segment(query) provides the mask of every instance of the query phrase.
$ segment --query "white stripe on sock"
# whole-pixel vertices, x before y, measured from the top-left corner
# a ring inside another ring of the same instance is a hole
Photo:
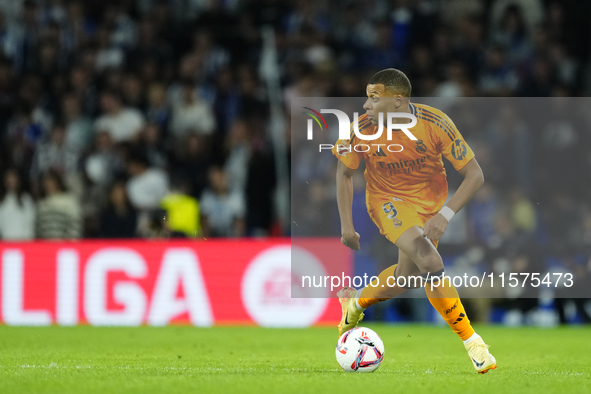
[[[358,311],[362,311],[361,312],[365,310],[365,308],[361,307],[358,302],[360,297],[363,290],[363,288],[359,289],[358,289],[355,295],[356,300],[355,305]]]
[[[478,338],[482,338],[475,332],[471,337],[466,340],[463,340],[464,345],[465,344],[468,344],[474,340]]]

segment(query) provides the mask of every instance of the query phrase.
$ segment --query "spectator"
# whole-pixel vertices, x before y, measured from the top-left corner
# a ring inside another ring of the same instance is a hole
[[[521,9],[515,5],[511,5],[506,8],[498,26],[496,26],[491,35],[493,43],[497,44],[506,49],[508,56],[510,62],[515,65],[530,55],[532,49],[528,31],[523,16]]]
[[[209,171],[210,188],[205,190],[201,202],[201,210],[203,218],[202,224],[204,237],[236,237],[243,236],[245,232],[245,209],[244,198],[239,192],[230,192],[228,186],[226,176],[221,167],[213,166]]]
[[[73,239],[82,237],[82,217],[80,204],[72,194],[68,193],[60,175],[54,171],[50,171],[43,176],[42,181],[43,189],[45,196],[37,205],[37,237],[45,239]]]
[[[116,143],[133,140],[137,138],[144,125],[144,119],[141,113],[137,110],[124,107],[121,101],[121,97],[117,93],[111,91],[102,93],[101,98],[101,106],[104,114],[98,118],[95,124],[95,132],[106,132],[110,134],[112,140]]]
[[[6,240],[29,240],[35,238],[35,204],[30,194],[26,192],[20,175],[16,169],[12,168],[7,170],[4,174],[4,183],[0,200],[0,238]]]
[[[153,211],[148,214],[147,218],[148,220],[146,228],[143,231],[143,236],[147,238],[156,239],[185,238],[186,238],[185,233],[174,230],[170,227],[169,220],[166,210],[159,209]]]
[[[137,110],[141,110],[145,112],[144,91],[144,87],[141,80],[138,76],[133,73],[131,73],[123,76],[122,85],[123,98],[125,103],[127,106]]]
[[[246,223],[249,236],[268,236],[275,216],[273,209],[274,203],[274,194],[276,183],[276,178],[274,158],[270,153],[270,149],[259,136],[259,138],[255,138],[252,143],[252,152],[248,164],[248,171],[246,176],[247,182],[245,188],[245,197],[246,205],[249,209],[246,212]]]
[[[201,233],[201,225],[199,207],[199,202],[195,198],[190,196],[190,183],[184,178],[177,177],[173,180],[171,193],[164,197],[161,203],[162,208],[166,210],[167,226],[170,230],[183,234],[188,237],[198,237]]]
[[[549,56],[553,66],[556,71],[558,81],[568,86],[572,86],[575,82],[578,69],[578,62],[567,53],[567,48],[563,45],[555,43],[549,48]]]
[[[428,77],[433,76],[435,72],[431,52],[427,46],[421,45],[414,47],[411,51],[410,62],[410,68],[408,76],[410,80],[414,81],[418,81]],[[413,85],[413,92],[415,88]]]
[[[112,3],[106,5],[105,11],[103,17],[104,23],[111,27],[111,39],[113,44],[125,49],[132,47],[136,43],[137,37],[137,27],[135,22],[126,11],[124,4]]]
[[[123,70],[119,69],[110,69],[102,74],[102,85],[103,91],[108,92],[112,92],[116,94],[121,101],[122,105],[125,106],[125,102],[122,94],[124,82],[124,74]]]
[[[550,237],[550,242],[546,245],[554,255],[571,257],[575,252],[582,241],[584,230],[584,226],[581,207],[568,192],[561,188],[557,188],[551,192],[549,201],[550,205],[544,217],[545,229]]]
[[[506,17],[507,12],[515,12],[515,8],[523,13],[523,22],[524,29],[531,30],[540,24],[544,16],[544,10],[540,0],[501,0],[493,2],[490,19],[493,25],[496,25],[502,23],[501,19]]]
[[[448,66],[446,72],[446,79],[440,84],[434,94],[439,97],[459,97],[464,96],[462,89],[466,76],[466,70],[464,64],[459,61],[451,61]],[[453,102],[455,101],[449,100],[448,102]]]
[[[69,51],[74,51],[91,36],[95,33],[96,27],[90,18],[85,15],[85,5],[82,0],[74,0],[67,2],[67,18],[63,23],[63,38]]]
[[[286,86],[283,90],[283,98],[287,111],[291,110],[292,103],[296,98],[301,97],[312,97],[321,96],[319,89],[314,78],[311,74],[306,74],[297,79],[292,85]]]
[[[88,116],[96,116],[98,112],[98,95],[96,87],[92,78],[93,77],[90,71],[85,68],[81,65],[76,65],[70,70],[69,79],[69,84],[73,94],[80,100],[83,113]]]
[[[499,46],[494,46],[488,50],[486,58],[486,65],[479,78],[479,89],[485,94],[495,96],[500,96],[507,95],[517,87],[518,81],[517,76],[506,60],[504,50]]]
[[[455,55],[453,50],[452,41],[450,34],[451,34],[450,30],[445,27],[438,28],[431,38],[430,47],[433,60],[433,64],[437,77],[440,78],[444,77],[447,68],[451,61],[455,59]]]
[[[44,134],[44,129],[33,117],[32,110],[29,105],[25,103],[21,103],[16,109],[14,114],[7,126],[7,138],[11,148],[11,154],[12,162],[24,171],[28,171],[34,152],[34,148]]]
[[[29,1],[19,2],[22,6],[20,9],[20,15],[15,15],[14,19],[9,20],[19,22],[14,24],[14,28],[17,32],[18,36],[18,42],[16,52],[13,59],[17,72],[21,75],[32,67],[35,67],[35,47],[40,37],[41,29],[39,9],[35,1]],[[16,9],[20,8],[17,5]]]
[[[345,8],[343,16],[335,27],[334,34],[337,41],[344,51],[351,50],[361,50],[374,44],[376,36],[375,29],[372,25],[369,18],[364,18],[362,6],[352,3]],[[351,61],[348,59],[349,53],[346,60]]]
[[[171,130],[175,138],[182,138],[191,132],[195,132],[204,135],[211,135],[214,131],[216,125],[215,118],[211,109],[207,103],[197,96],[193,82],[187,80],[182,83],[182,96],[180,102],[175,105],[173,109],[173,114],[171,126]]]
[[[470,217],[472,231],[476,241],[485,245],[491,243],[495,235],[494,223],[497,210],[499,205],[497,199],[496,193],[493,187],[490,183],[485,183],[470,202],[468,206]]]
[[[70,93],[65,95],[62,101],[62,111],[63,119],[65,124],[66,132],[65,140],[67,145],[74,150],[78,152],[83,152],[89,148],[93,141],[93,127],[91,119],[83,114],[80,101],[74,94]]]
[[[326,189],[321,180],[312,180],[310,184],[308,192],[310,198],[305,202],[306,206],[297,210],[304,214],[297,219],[297,226],[293,229],[294,235],[298,235],[312,237],[326,236],[331,235],[334,221],[334,208],[333,201],[328,198]]]
[[[201,72],[204,76],[213,77],[220,69],[228,64],[230,60],[230,56],[227,50],[215,44],[212,37],[211,30],[199,29],[193,34],[193,47],[191,53],[197,56],[201,61]],[[213,28],[219,29],[220,25]]]
[[[140,67],[141,63],[145,62],[148,60],[156,62],[158,64],[162,64],[171,60],[172,56],[170,45],[166,41],[162,40],[158,33],[157,27],[155,23],[155,18],[148,16],[141,19],[139,30],[139,37],[137,45],[130,51],[130,64],[134,69]]]
[[[177,66],[176,74],[178,75],[178,79],[170,84],[167,89],[167,96],[172,108],[182,105],[184,101],[184,84],[191,84],[191,88],[202,93],[202,86],[197,87],[194,82],[201,79],[200,68],[201,59],[197,56],[193,54],[185,54],[180,60]]]
[[[169,184],[168,175],[161,169],[150,167],[146,158],[141,155],[134,155],[127,161],[127,168],[130,178],[127,183],[126,188],[130,201],[133,207],[139,210],[151,210],[159,208],[161,199],[169,193]]]
[[[154,167],[163,168],[167,165],[168,159],[162,136],[162,132],[159,125],[155,123],[149,123],[142,132],[141,134],[139,146],[141,150],[148,160],[149,164]]]
[[[522,80],[518,89],[517,94],[523,97],[547,97],[551,95],[553,79],[553,72],[551,63],[545,57],[538,57],[533,62],[531,74]]]
[[[531,166],[532,140],[526,121],[521,116],[514,106],[510,105],[501,106],[497,115],[488,126],[486,133],[486,146],[490,149],[493,156],[496,160],[495,170],[485,175],[499,184],[505,183],[515,184],[519,185],[527,191],[532,189],[532,170]]]
[[[393,40],[393,26],[389,22],[385,21],[377,25],[375,45],[366,50],[365,55],[361,57],[362,61],[361,67],[368,68],[372,68],[383,69],[391,67],[400,68],[402,61],[399,52],[393,50],[395,43]]]
[[[527,233],[531,233],[536,230],[537,221],[535,208],[531,201],[524,195],[523,191],[520,187],[516,186],[512,188],[510,195],[510,216],[516,229]]]
[[[113,45],[111,39],[111,31],[108,25],[101,25],[98,29],[96,34],[98,47],[98,51],[96,57],[96,71],[101,72],[107,69],[116,68],[121,68],[124,64],[125,58],[125,54],[121,48]]]
[[[99,133],[96,137],[96,142],[91,151],[83,162],[84,173],[86,182],[84,191],[81,198],[84,215],[87,220],[85,223],[88,233],[95,236],[99,236],[100,226],[100,210],[108,203],[110,186],[114,179],[124,176],[124,157],[121,151],[116,148],[113,144],[108,133]]]
[[[17,82],[14,75],[10,62],[5,60],[0,62],[0,129],[5,133],[7,129],[7,123],[13,114],[17,87]],[[0,46],[2,43],[0,40]]]
[[[79,155],[77,151],[66,143],[66,130],[63,124],[56,124],[51,133],[50,140],[46,143],[40,144],[35,153],[33,160],[31,175],[33,179],[38,179],[40,175],[49,171],[54,171],[62,175],[69,184],[78,173],[78,167]]]
[[[115,182],[111,187],[109,193],[109,198],[108,207],[100,213],[100,225],[99,236],[103,238],[134,238],[137,234],[138,219],[136,210],[131,205],[127,196],[124,183],[120,182]]]
[[[333,67],[333,60],[334,56],[330,47],[326,42],[326,39],[324,35],[311,29],[307,29],[304,36],[304,32],[302,32],[302,39],[307,43],[306,48],[303,54],[305,61],[313,66],[317,70]]]
[[[553,99],[552,108],[540,115],[545,121],[537,131],[538,149],[536,157],[537,161],[536,168],[539,173],[539,178],[546,185],[550,185],[554,189],[562,189],[574,194],[579,187],[579,181],[582,175],[580,171],[571,171],[572,168],[585,168],[585,162],[589,148],[587,126],[578,113],[572,113],[568,110],[571,104],[569,100],[564,98]],[[566,155],[570,158],[567,162],[558,159]]]
[[[248,166],[251,155],[251,139],[250,132],[248,128],[248,123],[243,119],[237,119],[232,126],[227,140],[228,156],[224,168],[231,189],[243,193],[246,187],[248,171]]]
[[[159,125],[162,130],[166,131],[171,117],[170,110],[168,107],[166,100],[166,90],[163,84],[159,83],[153,83],[148,89],[148,103],[146,111],[146,117],[149,122],[153,122]]]
[[[240,93],[239,114],[244,117],[267,119],[269,110],[266,100],[266,93],[252,68],[243,64],[238,70],[238,74]],[[351,96],[357,95],[358,90],[356,90],[351,92]]]
[[[182,145],[178,148],[178,153],[174,155],[173,170],[174,173],[189,180],[191,186],[191,190],[190,194],[200,200],[203,191],[207,185],[208,181],[207,171],[212,162],[211,149],[205,137],[195,134],[191,134],[182,141]]]
[[[237,87],[233,80],[233,76],[230,69],[223,69],[217,74],[216,83],[216,88],[212,102],[215,119],[220,134],[224,135],[227,133],[230,126],[238,115],[240,107],[240,96]]]
[[[95,146],[86,159],[84,165],[85,174],[91,182],[103,188],[111,182],[114,174],[123,167],[121,160],[114,149],[113,142],[109,133],[105,132],[100,132],[96,135],[95,142]]]

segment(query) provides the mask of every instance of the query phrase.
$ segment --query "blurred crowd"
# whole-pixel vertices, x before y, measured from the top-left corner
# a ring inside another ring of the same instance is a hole
[[[2,175],[0,199],[0,238],[9,239],[104,237],[213,237],[289,235],[289,226],[279,221],[276,208],[277,162],[291,157],[276,157],[271,139],[270,104],[280,100],[289,125],[290,102],[297,96],[363,97],[367,78],[382,68],[397,67],[409,74],[415,97],[550,96],[585,96],[590,90],[588,57],[591,38],[591,3],[583,0],[548,1],[536,0],[289,0],[0,0],[0,168]],[[512,231],[534,232],[547,222],[546,233],[558,248],[572,242],[591,242],[591,220],[587,212],[590,194],[576,177],[561,179],[572,183],[575,194],[553,192],[539,209],[531,198],[547,180],[543,158],[526,158],[525,166],[514,167],[503,125],[491,129],[478,131],[490,139],[478,153],[501,170],[484,169],[489,183],[467,210],[478,243],[489,245]],[[274,27],[282,97],[271,97],[259,69],[263,48],[262,26]],[[586,130],[570,128],[567,133],[547,134],[548,145],[560,141],[564,158],[562,170],[570,168],[575,151],[585,166],[590,162]],[[516,131],[515,150],[535,140],[534,130]],[[317,203],[334,207],[334,196],[321,187],[314,188]],[[500,206],[510,206],[505,221],[481,212],[500,212]],[[289,126],[281,131],[289,145]],[[565,214],[574,221],[566,227]],[[563,242],[568,233],[578,236]],[[460,127],[468,139],[475,137]]]
[[[2,174],[0,212],[0,238],[9,239],[103,237],[220,237],[273,235],[274,214],[271,201],[275,180],[273,157],[268,138],[268,100],[256,70],[260,51],[260,35],[257,24],[262,10],[255,4],[214,1],[154,1],[0,0],[0,169]],[[254,8],[243,15],[243,8]]]

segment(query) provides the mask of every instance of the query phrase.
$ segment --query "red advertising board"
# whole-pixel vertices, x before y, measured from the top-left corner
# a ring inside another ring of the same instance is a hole
[[[291,282],[297,279],[291,271],[292,247],[328,276],[350,272],[351,254],[340,243],[338,239],[326,238],[322,239],[299,240],[293,247],[289,239],[261,240],[256,239],[191,241],[103,241],[0,243],[0,320],[7,325],[145,325],[189,324],[207,326],[217,324],[257,324],[265,326],[307,326],[315,324],[334,324],[340,319],[340,306],[335,298],[295,298],[291,296]]]

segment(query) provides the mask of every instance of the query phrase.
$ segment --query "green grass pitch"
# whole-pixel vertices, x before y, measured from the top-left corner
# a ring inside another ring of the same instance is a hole
[[[576,393],[591,392],[591,329],[580,327],[558,329],[508,328],[489,326],[476,327],[497,359],[498,369],[481,376],[475,373],[462,344],[449,328],[414,325],[388,325],[366,324],[380,334],[385,344],[386,351],[383,365],[373,374],[344,373],[335,361],[336,330],[332,328],[288,329],[266,329],[251,327],[194,328],[190,327],[139,328],[53,327],[38,328],[0,327],[0,393],[263,393],[409,393],[413,394],[424,393]]]

